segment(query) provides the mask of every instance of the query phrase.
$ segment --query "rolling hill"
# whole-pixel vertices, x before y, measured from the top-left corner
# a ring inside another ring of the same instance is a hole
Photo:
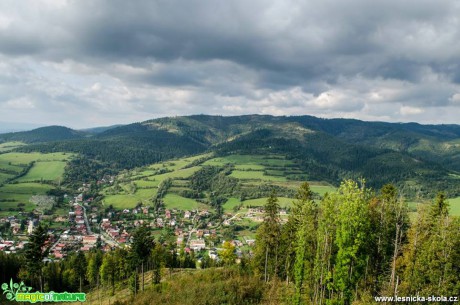
[[[324,181],[336,185],[344,178],[365,178],[372,187],[379,187],[388,182],[395,183],[411,196],[425,196],[441,189],[445,190],[451,195],[460,195],[460,125],[424,125],[413,123],[368,122],[346,119],[322,119],[310,116],[282,116],[250,115],[229,117],[219,116],[195,115],[193,116],[160,118],[111,128],[95,133],[76,131],[62,127],[46,127],[26,132],[0,135],[2,141],[22,141],[30,144],[15,149],[24,152],[38,151],[43,152],[65,151],[78,153],[115,171],[143,166],[161,161],[213,151],[217,156],[240,155],[257,155],[278,154],[297,164],[301,172],[295,178],[291,175],[289,180],[302,179]]]
[[[67,140],[74,139],[80,139],[85,137],[85,133],[61,126],[49,126],[45,127],[41,127],[30,131],[25,131],[8,133],[0,134],[0,142],[5,142],[16,141],[28,143],[34,143],[47,142]]]

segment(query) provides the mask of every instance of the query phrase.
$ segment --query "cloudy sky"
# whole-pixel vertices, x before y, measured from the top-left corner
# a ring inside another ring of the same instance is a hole
[[[157,0],[122,1],[116,0],[1,0],[0,8],[0,121],[45,125],[56,124],[77,128],[135,122],[162,116],[197,114],[239,115],[244,114],[300,115],[307,114],[322,117],[346,117],[370,120],[433,123],[460,123],[460,2],[455,0],[310,0],[306,1],[236,0]]]

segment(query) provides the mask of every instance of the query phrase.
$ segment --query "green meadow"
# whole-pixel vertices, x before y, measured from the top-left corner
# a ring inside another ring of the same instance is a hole
[[[456,198],[449,199],[448,201],[450,205],[450,211],[451,215],[456,216],[460,216],[460,197],[456,197]]]
[[[105,194],[104,205],[111,205],[117,209],[133,208],[140,202],[144,204],[150,204],[149,200],[157,194],[158,187],[163,180],[170,179],[185,179],[189,177],[199,170],[199,166],[183,168],[201,156],[193,157],[153,164],[144,168],[136,169],[122,174],[118,177],[120,181],[119,185],[122,190],[113,195],[113,185],[102,192]],[[130,195],[131,182],[137,186],[136,191]],[[171,202],[169,197],[167,202]],[[179,198],[175,198],[175,203]],[[167,172],[160,173],[162,170]],[[181,197],[184,201],[186,198]]]
[[[243,201],[243,206],[247,207],[252,206],[264,206],[266,203],[268,199],[268,197],[265,198],[251,199]],[[283,197],[278,197],[278,202],[281,208],[291,207],[294,200],[295,199]]]
[[[111,195],[105,196],[103,202],[105,206],[107,206],[112,205],[114,208],[119,209],[134,208],[138,203],[143,201],[140,198],[135,195],[130,194],[124,195],[119,194],[115,195]]]
[[[11,179],[9,183],[5,184],[0,187],[0,215],[11,214],[17,213],[18,204],[23,204],[22,208],[26,211],[30,211],[34,209],[34,205],[29,201],[31,196],[44,194],[56,186],[46,183],[49,181],[56,183],[62,178],[67,161],[75,155],[68,153],[50,153],[46,154],[38,153],[25,153],[7,152],[0,155],[0,183]],[[30,163],[34,162],[33,166],[21,177],[15,178],[22,172],[27,169]],[[38,181],[44,181],[44,183],[38,183]],[[21,145],[17,143],[14,145]]]
[[[29,194],[33,195],[42,194],[51,189],[52,187],[51,185],[38,183],[16,183],[14,184],[7,184],[0,188],[0,193],[4,193],[9,194],[7,193],[16,194]]]
[[[286,177],[280,176],[273,176],[265,175],[263,171],[247,171],[233,170],[230,176],[238,179],[245,180],[251,180],[272,181],[287,181]]]
[[[232,213],[234,208],[242,204],[240,200],[237,198],[229,198],[226,203],[225,202],[222,206],[224,210],[225,213]]]
[[[45,154],[36,152],[30,153],[10,153],[0,154],[0,164],[5,162],[6,163],[10,163],[14,165],[20,165],[27,164],[33,161],[67,161],[74,155],[69,153],[49,153]]]
[[[26,144],[22,142],[12,141],[10,142],[0,143],[0,153],[7,152],[12,150],[18,147],[26,145]]]
[[[455,216],[460,216],[460,197],[455,197],[457,198],[451,198],[447,199],[447,200],[449,204],[449,211],[450,215]],[[428,205],[431,204],[431,201],[426,201],[422,203],[420,202],[409,201],[411,202],[407,202],[410,214],[411,213],[412,213],[416,214],[418,205],[422,205],[424,204]]]
[[[187,198],[182,197],[176,194],[168,193],[163,199],[165,207],[165,208],[170,209],[177,208],[175,209],[184,210],[205,209],[209,209],[209,206],[203,204],[198,202],[195,200]]]
[[[302,181],[290,180],[293,174],[303,174],[296,164],[280,155],[270,155],[266,156],[254,155],[233,155],[211,158],[211,154],[206,154],[174,160],[153,164],[121,173],[117,178],[118,186],[110,186],[103,191],[105,205],[111,205],[117,208],[131,208],[140,202],[149,204],[152,197],[156,195],[158,186],[167,179],[172,179],[172,185],[163,199],[164,203],[168,208],[191,209],[200,206],[208,209],[210,206],[204,206],[192,199],[181,197],[181,192],[189,189],[189,178],[204,166],[224,166],[229,164],[233,166],[230,176],[240,180],[242,185],[246,188],[256,187],[261,184],[271,184],[295,190],[301,185]],[[333,192],[335,188],[325,183],[317,182],[311,182],[311,187],[313,191],[322,195],[327,192]],[[225,212],[232,212],[234,207],[240,204],[239,199],[231,198],[222,206]],[[264,205],[267,198],[260,198],[242,202],[243,206],[251,205],[256,206]],[[292,199],[286,198],[280,198],[280,203],[283,207],[291,205]],[[209,158],[201,164],[190,164],[196,160]]]
[[[66,162],[62,161],[45,161],[41,162],[36,162],[26,175],[16,180],[20,182],[27,181],[35,181],[39,180],[56,181],[61,178],[64,173]]]
[[[7,180],[8,179],[12,177],[13,175],[0,172],[0,184],[1,184]]]
[[[240,166],[240,169],[255,169],[257,170],[264,169],[267,167],[285,167],[295,165],[292,161],[286,159],[282,156],[278,155],[269,155],[265,156],[255,155],[229,155],[229,156],[213,158],[205,162],[204,165],[222,166],[226,164],[234,164]]]
[[[313,183],[310,184],[310,189],[314,192],[320,194],[318,195],[323,196],[327,193],[331,193],[336,191],[337,190],[335,187],[328,185],[317,185]]]

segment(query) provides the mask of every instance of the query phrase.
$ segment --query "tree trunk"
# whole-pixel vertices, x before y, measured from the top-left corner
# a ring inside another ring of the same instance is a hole
[[[135,285],[134,292],[136,298],[137,292],[137,288],[138,272],[138,267],[136,267],[135,278]]]
[[[398,223],[396,226],[396,231],[394,245],[394,251],[392,263],[392,269],[391,271],[390,286],[393,290],[394,289],[395,281],[396,263],[397,256],[399,251],[398,248],[398,244],[400,227]]]
[[[142,267],[141,265],[142,271],[142,291],[144,291],[144,261],[142,261]]]
[[[99,275],[97,275],[97,286],[99,299],[100,305],[102,305],[102,302],[100,294],[100,290],[101,290],[99,286]]]
[[[264,280],[265,282],[269,281],[267,279],[267,273],[268,257],[268,246],[266,246],[265,264],[264,271]]]

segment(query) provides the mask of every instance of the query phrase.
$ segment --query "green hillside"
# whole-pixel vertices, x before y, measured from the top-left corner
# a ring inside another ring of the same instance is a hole
[[[34,204],[30,202],[30,198],[34,195],[43,195],[57,186],[62,179],[64,174],[66,164],[75,156],[67,153],[51,153],[47,154],[37,153],[17,153],[9,152],[0,154],[0,215],[16,215],[21,211],[31,211],[35,208]]]
[[[296,163],[280,155],[234,155],[223,157],[217,157],[211,154],[204,154],[193,157],[172,160],[126,171],[118,175],[113,185],[105,188],[102,192],[104,196],[104,204],[113,206],[117,208],[133,208],[139,203],[154,205],[155,200],[161,200],[166,208],[174,208],[185,210],[204,208],[213,209],[217,201],[222,205],[224,210],[228,211],[238,205],[245,206],[262,206],[273,188],[279,192],[283,206],[288,206],[301,182],[298,178],[307,176]],[[332,191],[336,188],[326,183],[310,181],[312,188],[319,196],[328,191]],[[283,195],[287,199],[282,199]]]
[[[61,126],[47,126],[28,131],[0,134],[0,142],[18,141],[28,143],[33,143],[54,141],[58,141],[83,138],[85,135],[85,133]]]
[[[161,118],[133,124],[104,129],[97,133],[75,131],[61,127],[48,127],[28,132],[0,135],[0,141],[23,141],[31,144],[13,149],[17,151],[48,153],[58,151],[74,152],[85,158],[74,162],[65,177],[66,184],[75,181],[91,181],[102,175],[146,166],[150,164],[202,153],[211,152],[222,158],[228,158],[233,155],[248,156],[280,155],[286,160],[296,164],[296,170],[284,169],[280,171],[264,164],[249,169],[247,164],[237,164],[230,177],[246,180],[281,182],[296,180],[323,181],[337,186],[341,180],[348,178],[358,179],[364,178],[369,185],[377,189],[389,182],[394,183],[410,197],[430,197],[440,189],[444,190],[452,197],[460,195],[459,181],[460,173],[460,125],[423,125],[412,123],[405,124],[378,122],[368,122],[346,119],[322,119],[310,116],[277,117],[273,116],[251,115],[229,117],[200,115],[194,116]],[[131,201],[143,199],[135,196]]]

